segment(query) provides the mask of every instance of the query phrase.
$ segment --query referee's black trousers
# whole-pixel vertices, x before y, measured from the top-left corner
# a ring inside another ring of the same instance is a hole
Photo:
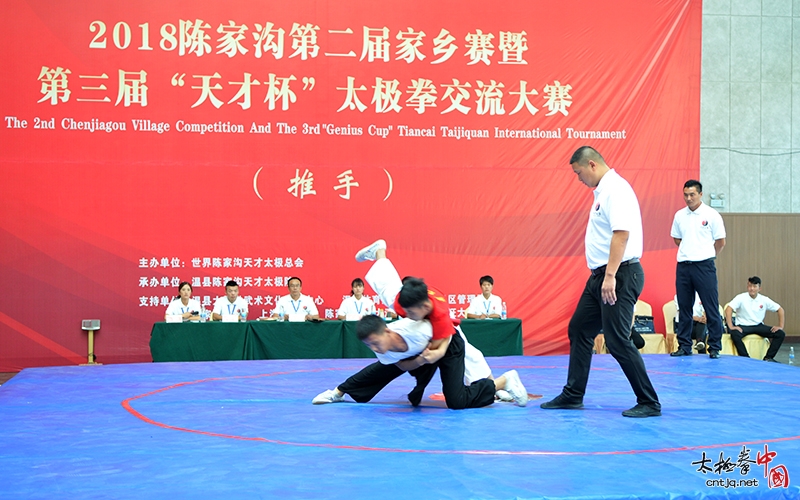
[[[608,350],[620,365],[636,396],[638,404],[643,404],[660,409],[660,404],[655,390],[649,378],[641,355],[631,341],[630,334],[635,304],[643,288],[644,282],[644,272],[639,262],[625,266],[621,266],[616,273],[616,290],[617,301],[613,306],[602,302],[601,290],[604,279],[604,273],[590,276],[569,324],[568,331],[570,342],[569,372],[563,395],[573,402],[582,402],[588,380],[591,364],[594,340],[602,328]]]

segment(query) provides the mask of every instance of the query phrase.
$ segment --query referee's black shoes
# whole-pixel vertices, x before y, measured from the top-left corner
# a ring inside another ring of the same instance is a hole
[[[661,412],[660,408],[656,408],[652,406],[641,404],[637,404],[636,406],[628,410],[622,412],[622,415],[626,417],[637,418],[643,418],[650,417],[661,416]]]
[[[686,352],[682,350],[678,349],[680,350],[671,353],[670,356],[674,357],[685,356],[690,356],[693,354],[690,352]]]
[[[552,400],[544,403],[540,404],[540,408],[545,409],[578,409],[583,408],[583,403],[579,401],[571,400],[562,393],[558,396]]]
[[[720,356],[719,352],[715,350],[709,350],[709,357],[712,359],[718,359]]]

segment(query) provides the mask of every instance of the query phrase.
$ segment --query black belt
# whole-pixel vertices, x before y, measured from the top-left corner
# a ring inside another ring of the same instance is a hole
[[[597,276],[605,273],[607,266],[605,265],[591,270],[592,276]],[[619,267],[623,267],[634,264],[638,264],[640,262],[639,258],[632,258],[619,264]]]
[[[700,264],[708,262],[713,262],[715,259],[715,257],[711,257],[711,258],[699,261],[680,261],[679,264],[683,264],[690,265]]]

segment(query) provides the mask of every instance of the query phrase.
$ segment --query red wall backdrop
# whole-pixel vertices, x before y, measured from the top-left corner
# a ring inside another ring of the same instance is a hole
[[[566,326],[587,276],[582,241],[592,192],[576,180],[567,162],[575,148],[590,143],[635,187],[644,213],[646,286],[642,298],[654,305],[657,326],[663,327],[659,307],[673,296],[675,248],[668,235],[673,212],[682,207],[681,183],[699,173],[700,0],[595,2],[590,0],[483,2],[266,1],[136,2],[6,0],[0,33],[3,48],[0,142],[0,371],[81,362],[85,357],[84,317],[102,319],[96,353],[104,363],[149,361],[149,330],[162,316],[179,280],[194,281],[194,294],[207,302],[222,294],[225,279],[238,279],[256,317],[286,291],[285,278],[298,274],[324,314],[336,309],[354,277],[365,275],[366,265],[353,262],[354,251],[378,237],[385,238],[400,273],[420,276],[452,296],[451,307],[460,313],[484,273],[495,276],[495,292],[506,300],[511,316],[523,318],[526,355],[567,353]]]

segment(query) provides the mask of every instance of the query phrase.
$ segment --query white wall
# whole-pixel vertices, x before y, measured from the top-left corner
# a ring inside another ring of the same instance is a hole
[[[703,5],[702,75],[701,96],[701,181],[704,186],[705,202],[709,203],[711,194],[723,195],[725,206],[717,209],[724,212],[765,213],[800,213],[800,0],[704,0]]]

